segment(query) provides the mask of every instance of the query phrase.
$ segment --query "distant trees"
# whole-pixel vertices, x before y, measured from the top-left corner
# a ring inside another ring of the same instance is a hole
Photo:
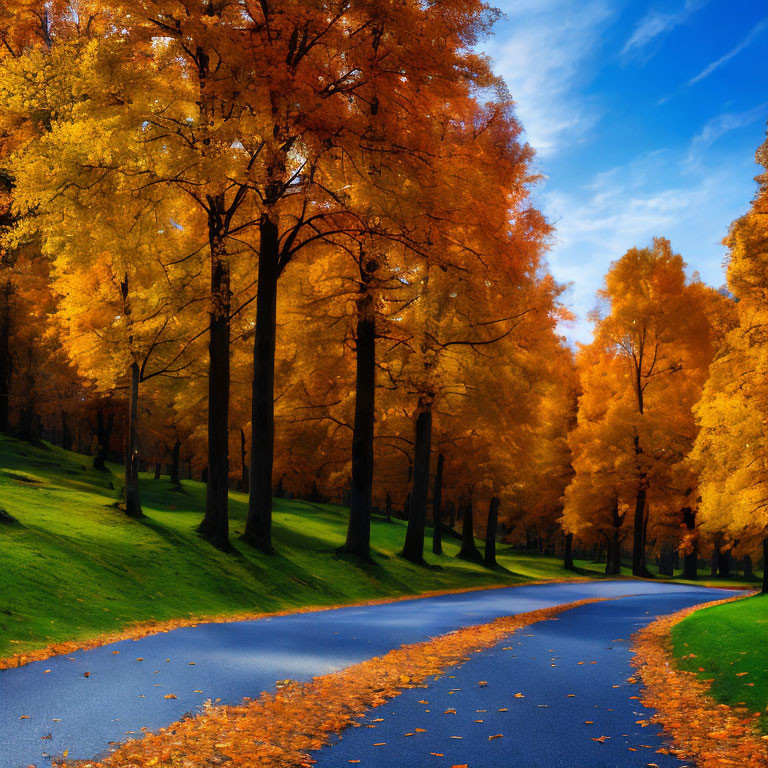
[[[610,267],[601,296],[606,310],[596,315],[595,341],[580,352],[581,391],[577,424],[569,437],[575,473],[565,495],[565,530],[578,536],[586,531],[600,532],[615,560],[609,559],[609,572],[619,573],[615,555],[628,516],[632,534],[632,574],[647,577],[646,554],[649,531],[664,526],[664,513],[680,516],[680,510],[689,505],[693,478],[686,475],[683,465],[697,434],[691,409],[698,400],[727,317],[729,301],[694,278],[687,281],[681,257],[673,253],[668,240],[656,239],[651,248],[632,249]]]

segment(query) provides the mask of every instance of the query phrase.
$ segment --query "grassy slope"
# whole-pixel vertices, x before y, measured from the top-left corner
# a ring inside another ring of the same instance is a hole
[[[768,656],[765,649],[768,645],[768,596],[756,596],[747,599],[699,611],[691,615],[675,627],[672,634],[675,654],[682,668],[696,672],[704,679],[712,680],[712,692],[718,701],[731,705],[745,702],[752,712],[766,712],[768,708]],[[681,658],[694,653],[694,658]]]
[[[346,532],[346,509],[283,499],[275,502],[275,544],[279,555],[266,558],[239,541],[248,502],[244,494],[231,494],[232,539],[237,552],[226,556],[209,546],[194,533],[203,509],[204,485],[184,481],[184,494],[174,491],[167,479],[141,478],[146,521],[130,521],[114,506],[121,483],[117,466],[109,474],[93,471],[90,459],[55,448],[39,448],[7,438],[0,438],[0,505],[18,520],[18,525],[0,525],[0,657],[60,641],[91,637],[138,621],[276,610],[307,605],[328,605],[396,595],[570,576],[555,559],[520,556],[512,557],[501,547],[498,560],[512,572],[494,571],[453,559],[458,543],[447,539],[444,558],[426,557],[436,568],[415,567],[396,556],[404,537],[404,523],[373,522],[372,536],[377,566],[360,566],[334,554]]]
[[[167,479],[142,478],[142,495],[147,520],[132,521],[114,507],[122,483],[118,466],[103,474],[92,469],[90,458],[55,448],[39,448],[0,436],[0,506],[19,520],[17,525],[0,524],[0,657],[62,641],[88,638],[142,621],[280,610],[310,605],[329,605],[436,590],[519,583],[539,579],[574,577],[553,558],[520,555],[500,546],[497,559],[508,571],[493,571],[454,559],[459,542],[445,538],[445,557],[426,556],[432,568],[415,567],[397,556],[404,538],[404,523],[373,521],[372,538],[377,565],[364,567],[335,555],[347,532],[345,508],[276,499],[274,536],[278,555],[265,557],[237,539],[244,526],[247,500],[243,494],[231,493],[232,540],[237,552],[226,556],[209,546],[194,533],[202,514],[205,489],[201,483],[184,481],[184,493],[175,492]],[[603,566],[579,561],[583,576],[599,576]]]

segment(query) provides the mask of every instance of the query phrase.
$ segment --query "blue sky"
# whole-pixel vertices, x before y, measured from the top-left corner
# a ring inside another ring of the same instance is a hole
[[[537,202],[557,228],[556,241],[549,258],[552,271],[559,281],[572,284],[565,300],[579,318],[574,326],[564,330],[571,341],[588,341],[592,330],[586,318],[609,264],[634,245],[647,245],[654,235],[668,237],[692,270],[713,286],[723,285],[725,249],[720,245],[731,221],[747,209],[755,191],[754,151],[764,138],[768,111],[768,0],[495,0],[504,13],[492,38],[481,44],[507,82],[530,143],[537,151],[536,168],[547,177],[537,193]]]

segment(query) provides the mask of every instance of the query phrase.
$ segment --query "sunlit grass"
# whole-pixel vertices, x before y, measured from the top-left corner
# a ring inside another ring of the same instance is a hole
[[[702,679],[712,680],[711,691],[719,702],[731,705],[745,704],[751,712],[764,713],[764,724],[768,724],[765,714],[768,710],[768,656],[765,651],[768,640],[768,596],[756,596],[750,598],[705,609],[690,615],[674,628],[672,634],[675,654],[682,668],[697,673]]]

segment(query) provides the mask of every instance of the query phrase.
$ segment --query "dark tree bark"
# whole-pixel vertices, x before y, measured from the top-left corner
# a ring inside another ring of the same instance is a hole
[[[180,459],[181,441],[177,438],[171,451],[170,479],[172,484],[178,487],[181,487],[180,476]]]
[[[683,571],[682,578],[689,580],[696,580],[698,576],[697,572],[698,554],[698,540],[694,538],[692,550],[684,554]],[[688,531],[694,531],[696,526],[696,511],[689,507],[685,507],[681,511],[683,518],[684,525]]]
[[[386,495],[386,522],[392,522],[392,500],[391,493],[388,491]]]
[[[633,545],[632,562],[632,575],[647,578],[653,577],[646,565],[645,547],[646,529],[646,499],[647,493],[644,479],[642,479],[637,491],[634,518]]]
[[[750,555],[745,555],[743,558],[743,572],[744,578],[750,580],[754,579],[754,575],[753,568],[752,559]]]
[[[139,488],[139,462],[137,438],[140,368],[135,361],[130,368],[130,382],[128,420],[124,460],[125,468],[125,486],[126,502],[125,511],[128,516],[138,518],[143,515],[141,506]]]
[[[431,403],[421,398],[416,424],[415,453],[413,476],[413,484],[410,499],[408,522],[404,546],[402,554],[404,558],[412,562],[419,563],[423,562],[423,556],[426,521],[426,512],[428,500],[429,472],[430,466],[432,422]]]
[[[455,529],[456,523],[456,506],[453,501],[449,500],[448,504],[449,518],[449,526],[451,529]]]
[[[670,577],[674,577],[674,549],[666,541],[662,545],[659,557],[659,575]]]
[[[343,550],[364,560],[369,560],[371,514],[374,465],[375,385],[376,379],[376,331],[374,297],[370,285],[379,266],[374,259],[364,260],[360,268],[361,275],[360,294],[357,303],[355,408],[352,447],[352,475],[349,518],[346,541]]]
[[[621,575],[621,545],[620,532],[624,519],[624,515],[620,515],[618,509],[618,500],[615,500],[612,507],[612,529],[610,535],[606,536],[607,542],[607,558],[605,571],[605,575]]]
[[[208,461],[205,517],[197,530],[216,547],[226,551],[230,550],[228,517],[229,441],[230,345],[230,267],[224,244],[224,201],[220,200],[210,200],[209,231],[211,255],[211,301],[209,338],[208,405]]]
[[[240,490],[244,492],[249,492],[249,471],[246,459],[247,455],[246,440],[244,429],[240,427],[241,464],[241,469]]]
[[[11,328],[10,313],[10,299],[12,291],[12,281],[7,280],[2,290],[2,305],[0,305],[0,432],[6,433],[10,432],[10,394],[12,370],[12,364],[10,352],[10,332]]]
[[[61,415],[61,427],[62,431],[61,440],[61,445],[63,449],[68,451],[72,450],[73,442],[72,432],[69,427],[66,413],[62,410]]]
[[[279,273],[279,234],[277,225],[265,212],[260,221],[260,249],[259,256],[256,323],[253,354],[252,419],[249,507],[244,539],[266,554],[272,554],[272,476],[274,452],[274,377],[275,365],[277,288]]]
[[[98,470],[105,470],[110,447],[110,439],[114,426],[114,413],[110,412],[106,420],[103,408],[99,407],[97,414],[97,452],[93,462],[94,468]]]
[[[761,594],[768,594],[768,535],[763,540],[762,544],[763,554],[763,577]]]
[[[496,541],[498,517],[499,500],[497,497],[493,497],[490,502],[486,532],[484,559],[485,565],[490,568],[494,568],[497,566],[496,555]]]
[[[565,538],[564,566],[565,570],[576,571],[573,555],[573,547],[574,533],[566,533]]]
[[[462,542],[461,548],[457,556],[458,558],[482,563],[483,559],[475,544],[474,535],[473,512],[471,499],[463,505]]]
[[[443,555],[442,544],[442,489],[443,475],[444,457],[441,452],[438,456],[436,472],[433,490],[433,527],[432,550],[435,555]]]
[[[729,549],[718,552],[718,576],[721,578],[731,578],[731,553]]]
[[[154,480],[158,480],[161,478],[162,468],[162,464],[159,460],[155,464]]]

